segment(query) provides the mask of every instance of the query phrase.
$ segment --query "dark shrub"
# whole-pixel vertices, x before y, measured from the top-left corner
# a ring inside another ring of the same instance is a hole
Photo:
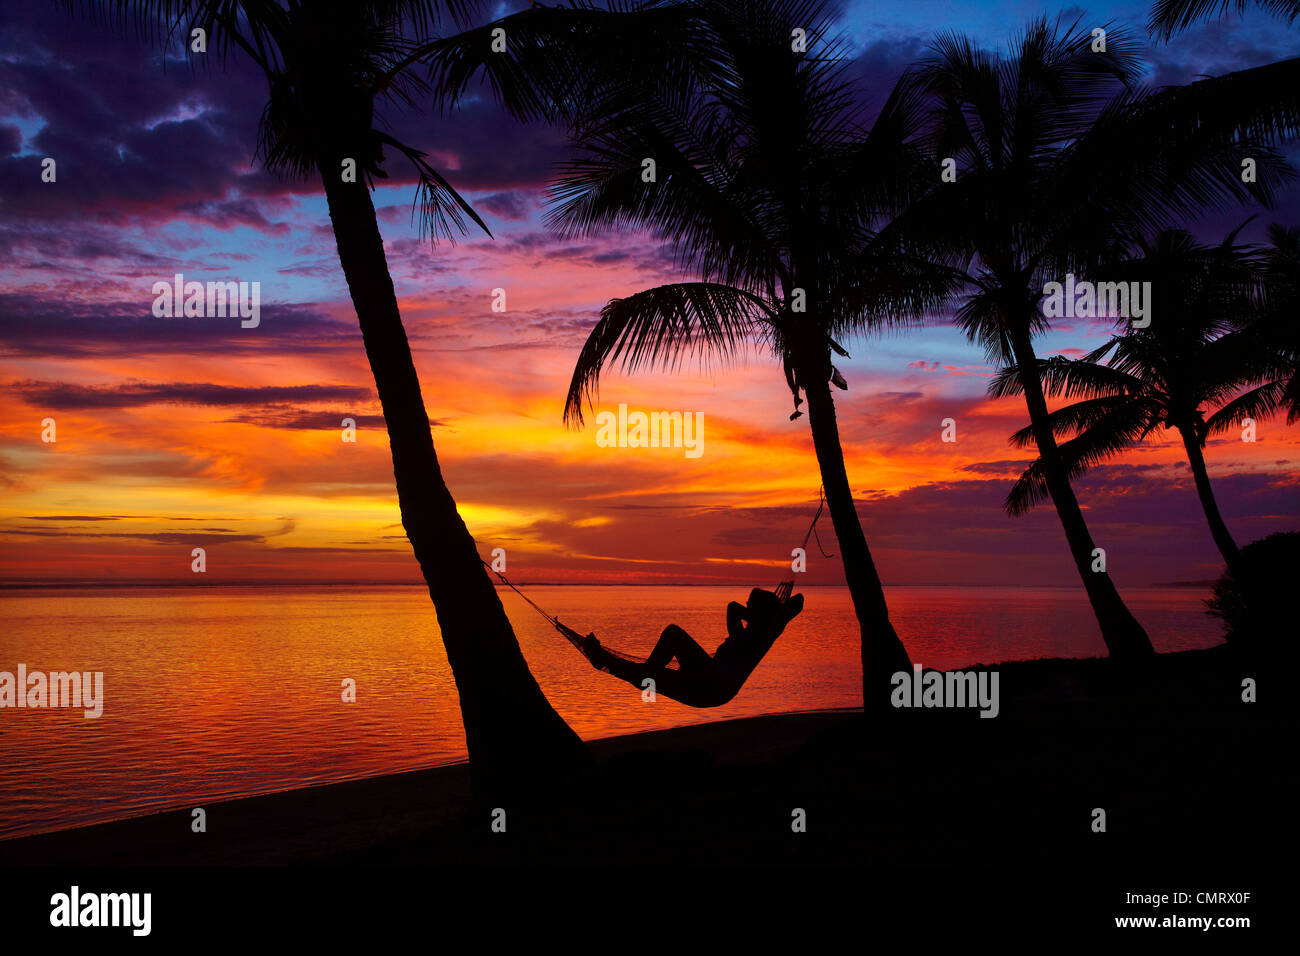
[[[1213,597],[1206,602],[1208,613],[1224,620],[1228,642],[1245,650],[1260,652],[1280,648],[1283,643],[1294,641],[1297,624],[1295,604],[1300,583],[1300,532],[1273,533],[1242,548],[1237,558],[1215,584]]]

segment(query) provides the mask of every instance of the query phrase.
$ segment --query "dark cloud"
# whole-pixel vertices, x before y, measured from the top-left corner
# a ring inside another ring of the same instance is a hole
[[[523,190],[512,190],[504,192],[493,193],[478,200],[476,206],[481,211],[486,211],[502,219],[518,221],[526,220],[532,211],[533,203],[531,195]]]
[[[159,404],[180,404],[210,406],[267,405],[289,402],[351,400],[357,402],[370,402],[370,389],[340,385],[313,385],[240,387],[201,383],[143,384],[130,383],[111,386],[87,386],[59,383],[23,381],[10,384],[31,404],[57,410],[132,407]]]
[[[371,553],[392,554],[408,554],[410,549],[399,549],[376,547],[323,547],[292,546],[288,547],[276,547],[270,550],[276,554],[292,554],[306,556],[310,555]]]
[[[266,543],[266,535],[231,532],[225,529],[208,529],[207,533],[199,532],[81,532],[64,529],[5,529],[5,533],[33,537],[55,537],[60,539],[77,538],[142,540],[160,544],[174,544],[200,546],[212,543],[215,539],[223,543],[242,542]]]
[[[289,534],[297,527],[297,521],[292,518],[279,518],[283,525],[275,531],[263,533],[242,532],[223,527],[205,527],[184,531],[139,532],[127,531],[102,532],[77,530],[73,528],[4,528],[5,533],[31,537],[41,537],[138,540],[161,544],[196,546],[210,545],[214,543],[246,543],[267,544],[269,539]],[[200,520],[192,518],[180,520]],[[81,520],[96,520],[91,518]]]
[[[277,408],[258,415],[246,414],[224,419],[224,422],[248,424],[277,429],[312,430],[340,430],[342,418],[347,417],[353,419],[357,428],[386,429],[386,424],[383,415],[358,414],[351,412],[330,412],[306,410],[297,408],[281,409]],[[438,420],[431,420],[430,425],[437,427],[446,423]]]
[[[288,227],[268,220],[258,201],[293,192],[318,192],[317,183],[283,182],[252,166],[258,123],[267,95],[265,78],[238,52],[223,65],[215,56],[187,65],[173,48],[167,56],[130,34],[123,36],[77,11],[71,15],[55,4],[7,5],[0,34],[0,114],[41,123],[20,156],[20,129],[7,123],[0,131],[0,208],[7,217],[40,220],[94,220],[123,223],[136,216],[160,221],[187,214],[224,229],[239,223],[276,234]],[[504,219],[524,218],[527,205],[518,190],[542,186],[551,167],[566,154],[562,134],[542,124],[520,124],[507,117],[490,95],[471,95],[446,116],[431,108],[401,111],[382,103],[380,120],[400,139],[426,151],[456,189],[490,191],[485,208]],[[392,184],[414,184],[414,171],[390,149],[386,168]],[[41,158],[55,158],[59,177],[53,185],[40,182]]]
[[[159,221],[188,216],[222,229],[240,225],[282,235],[289,227],[268,214],[264,202],[294,192],[319,192],[316,183],[282,183],[260,170],[251,170],[257,125],[267,95],[264,78],[238,53],[223,66],[215,56],[192,67],[130,36],[116,35],[103,24],[49,3],[6,8],[0,46],[0,113],[41,123],[20,157],[21,130],[13,125],[0,126],[0,211],[22,219],[124,222],[139,216]],[[512,222],[528,218],[533,197],[568,153],[562,133],[543,124],[521,124],[509,118],[486,89],[473,83],[468,95],[447,114],[431,108],[398,110],[381,106],[381,119],[398,137],[424,150],[457,189],[489,193],[478,201],[485,213]],[[1150,44],[1147,51],[1153,84],[1186,83],[1201,75],[1265,63],[1300,51],[1300,32],[1255,18],[1245,30],[1233,18],[1186,31],[1169,44]],[[929,29],[866,44],[848,65],[864,123],[870,121],[903,70],[928,52]],[[413,184],[413,174],[399,155],[390,155],[387,167],[393,184]],[[60,180],[51,186],[39,183],[41,157],[57,158]],[[386,206],[380,214],[387,223],[410,213]]]
[[[56,296],[37,296],[25,293],[0,293],[0,346],[18,355],[69,356],[162,354],[219,351],[226,354],[291,350],[295,352],[347,349],[342,354],[361,354],[361,336],[355,322],[343,322],[326,316],[316,306],[262,302],[260,326],[244,330],[237,319],[155,318],[151,313],[153,298],[148,280],[141,280],[139,298],[90,304]]]
[[[1001,460],[971,463],[957,467],[957,471],[969,472],[979,474],[996,474],[1021,473],[1031,463],[1031,459],[1027,458],[1023,460]]]
[[[859,104],[859,120],[866,124],[873,122],[879,111],[900,78],[907,69],[929,53],[929,36],[921,34],[883,39],[864,47],[848,66],[847,75],[854,85],[854,92]]]
[[[1072,584],[1078,582],[1056,513],[1049,502],[1018,518],[1007,517],[1001,505],[1012,482],[1006,479],[928,484],[858,505],[872,551],[880,551],[882,574],[907,573],[906,568],[925,568],[924,553],[942,554],[953,583],[1003,582],[1021,577],[1026,584]],[[1222,562],[1211,538],[1188,470],[1118,464],[1097,467],[1073,484],[1097,544],[1106,549],[1111,572],[1122,582],[1133,586],[1214,576]],[[1241,545],[1273,531],[1300,528],[1300,497],[1292,477],[1259,473],[1216,474],[1213,486],[1230,529]],[[923,570],[915,581],[893,579],[890,583],[926,583]]]
[[[221,229],[229,229],[238,226],[247,226],[268,234],[280,236],[291,234],[290,224],[283,222],[271,222],[264,214],[262,204],[253,199],[245,197],[239,199],[216,202],[198,202],[182,204],[178,208],[180,212],[200,222]]]
[[[23,515],[21,520],[32,521],[63,521],[88,522],[126,520],[155,520],[171,522],[178,521],[195,521],[204,520],[196,517],[182,516],[155,516],[105,515],[95,516],[73,515]]]
[[[892,494],[855,489],[858,511],[870,546],[887,584],[1008,584],[1074,586],[1078,581],[1057,515],[1049,502],[1018,518],[1007,517],[1001,506],[1012,480],[999,479],[935,482]],[[1187,467],[1116,463],[1096,468],[1073,485],[1098,545],[1105,548],[1117,581],[1132,586],[1214,577],[1221,564]],[[676,538],[684,552],[709,552],[688,542],[696,539],[727,547],[739,558],[782,558],[803,537],[815,505],[772,508],[713,508],[697,510]],[[1276,530],[1300,528],[1300,490],[1291,476],[1250,472],[1215,475],[1214,487],[1230,528],[1241,545]],[[816,542],[810,542],[810,582],[822,583],[843,573],[837,562],[820,559]],[[1022,462],[989,462],[967,466],[967,471],[1015,473]],[[822,546],[832,554],[839,551],[828,519],[818,527]],[[605,553],[599,543],[591,544],[592,552]],[[626,536],[622,525],[608,533]]]
[[[247,69],[214,74],[171,63],[165,73],[160,55],[130,38],[114,37],[104,26],[64,12],[56,5],[30,5],[8,12],[0,46],[0,86],[8,91],[2,104],[9,113],[39,120],[44,124],[26,144],[29,154],[0,159],[0,207],[9,215],[45,219],[82,217],[123,223],[133,216],[167,217],[179,204],[222,201],[232,189],[266,190],[265,174],[247,172],[265,83]],[[40,183],[41,158],[55,158],[59,177],[53,184]]]
[[[910,404],[926,397],[924,392],[916,391],[880,391],[867,396],[870,400],[876,403],[888,405],[897,405]]]
[[[66,268],[68,262],[80,264],[99,259],[129,259],[140,269],[156,268],[162,271],[173,271],[182,267],[184,260],[172,252],[162,252],[145,247],[123,236],[119,228],[96,223],[88,223],[74,230],[68,229],[62,221],[38,222],[27,220],[0,224],[0,252],[12,261],[24,256],[28,261],[21,263],[31,268]]]
[[[1149,82],[1154,86],[1184,85],[1202,78],[1263,65],[1300,54],[1300,32],[1265,16],[1253,16],[1247,21],[1235,14],[1225,18],[1206,21],[1176,34],[1168,43],[1154,42],[1146,49],[1150,67]]]
[[[23,516],[22,520],[41,521],[73,521],[77,522],[122,520],[128,516],[95,516],[73,515],[51,515],[47,516]]]

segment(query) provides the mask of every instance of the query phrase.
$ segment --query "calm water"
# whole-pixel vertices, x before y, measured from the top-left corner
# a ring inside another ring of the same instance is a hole
[[[0,597],[0,671],[103,670],[105,705],[100,719],[84,719],[81,710],[0,710],[0,839],[229,797],[454,762],[466,756],[455,693],[429,597],[420,589],[250,589],[4,592]],[[514,594],[502,595],[529,664],[555,709],[586,739],[780,711],[861,705],[856,627],[847,590],[812,588],[803,615],[792,624],[737,698],[725,707],[699,712],[663,698],[644,704],[635,689],[597,671]],[[940,668],[1046,656],[1099,656],[1105,651],[1081,590],[896,588],[889,590],[891,614],[916,663]],[[536,588],[536,598],[573,627],[594,630],[610,647],[646,653],[664,625],[678,622],[711,650],[723,638],[726,601],[744,600],[747,590],[727,588]],[[1200,589],[1127,589],[1125,597],[1160,651],[1204,647],[1220,642],[1219,623],[1203,615]],[[341,702],[341,680],[357,681],[357,704]]]

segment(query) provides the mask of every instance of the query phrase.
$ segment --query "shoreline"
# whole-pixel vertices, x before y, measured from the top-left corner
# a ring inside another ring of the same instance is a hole
[[[1160,655],[1143,671],[1115,668],[1109,658],[1043,659],[961,669],[1000,672],[1001,713],[989,721],[968,710],[899,710],[865,719],[860,709],[791,712],[702,723],[588,741],[598,772],[575,793],[559,791],[554,806],[511,808],[511,840],[490,832],[472,798],[468,763],[463,762],[206,803],[207,832],[193,833],[187,808],[0,841],[0,867],[342,864],[412,866],[623,862],[630,845],[652,847],[655,858],[687,864],[734,863],[848,865],[865,858],[904,865],[917,851],[916,834],[950,854],[994,855],[1036,866],[1064,852],[1111,861],[1122,846],[1136,864],[1154,851],[1176,858],[1230,859],[1240,846],[1264,839],[1261,801],[1278,799],[1284,788],[1242,788],[1225,766],[1251,766],[1259,787],[1287,761],[1271,741],[1283,739],[1280,709],[1241,702],[1241,677],[1258,669],[1227,645]],[[1089,827],[1088,812],[1104,806],[1115,830],[1141,834],[1141,840],[1100,841]],[[790,808],[806,809],[813,822],[802,839],[791,840]],[[1216,807],[1214,828],[1206,828],[1206,806]]]
[[[151,809],[116,817],[52,829],[0,837],[0,861],[5,845],[19,841],[44,838],[130,823],[134,821],[171,814],[186,814],[194,806],[222,806],[243,801],[277,797],[364,782],[406,778],[412,775],[435,775],[440,771],[469,767],[467,757],[428,765],[283,786],[273,786],[269,789],[191,801],[175,806]],[[849,715],[862,714],[861,708],[826,708],[813,710],[793,710],[691,723],[584,740],[584,744],[598,756],[618,753],[626,749],[633,749],[640,739],[653,735],[692,731],[724,724],[782,718],[844,714]],[[656,742],[650,749],[663,749]]]
[[[222,831],[222,845],[238,844],[238,852],[230,855],[243,863],[278,863],[287,850],[299,862],[365,847],[415,828],[443,825],[472,804],[468,760],[203,802],[211,833]],[[796,748],[810,730],[840,723],[862,713],[860,709],[827,709],[735,718],[600,738],[584,742],[600,763],[631,754],[669,754],[693,749],[723,763],[780,758]],[[171,864],[228,862],[222,850],[215,857],[204,848],[174,849],[175,844],[191,831],[191,807],[182,807],[0,840],[0,866],[86,864],[76,849],[109,850],[115,866],[133,857]],[[323,832],[332,835],[327,853],[317,854],[308,848],[320,844]],[[354,809],[363,806],[376,811],[360,820]],[[216,823],[222,817],[233,823],[233,831]]]

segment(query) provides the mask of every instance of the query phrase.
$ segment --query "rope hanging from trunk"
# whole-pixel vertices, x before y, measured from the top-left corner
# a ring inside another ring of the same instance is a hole
[[[583,645],[584,636],[561,622],[557,616],[550,614],[525,594],[501,572],[495,570],[488,561],[480,557],[481,563],[503,583],[518,595],[544,618],[577,649],[586,655]],[[819,504],[803,540],[801,547],[806,551],[809,539],[816,538],[819,549],[824,557],[830,558],[835,556],[824,551],[816,531],[816,525],[825,507],[824,488],[819,493]],[[781,581],[775,589],[775,594],[783,604],[793,594],[794,578],[790,577]],[[606,652],[614,654],[626,660],[632,659],[606,648]],[[586,636],[594,637],[594,633]]]
[[[825,507],[824,487],[819,492],[819,504],[817,509],[802,542],[801,547],[805,552],[810,538],[816,537],[818,547],[824,557],[828,558],[835,557],[825,551],[816,532],[816,525]],[[775,591],[776,596],[784,603],[793,594],[794,578],[790,577],[780,581]]]

